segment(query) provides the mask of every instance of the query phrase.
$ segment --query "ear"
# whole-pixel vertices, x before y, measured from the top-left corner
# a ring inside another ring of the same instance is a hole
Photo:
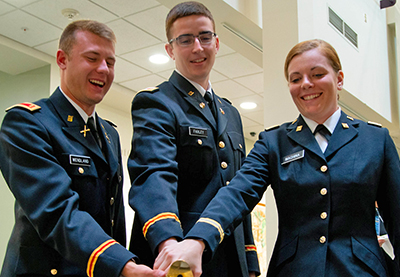
[[[176,60],[175,59],[172,46],[170,43],[166,43],[165,45],[165,49],[167,53],[171,58],[172,60]]]
[[[342,70],[339,70],[337,77],[338,78],[337,87],[338,90],[342,90],[343,89],[344,79],[344,74]]]
[[[57,52],[56,59],[57,63],[61,70],[66,69],[67,63],[68,58],[66,53],[62,50],[60,49],[59,48]]]
[[[220,47],[219,38],[217,35],[215,39],[216,39],[216,55],[218,52]]]

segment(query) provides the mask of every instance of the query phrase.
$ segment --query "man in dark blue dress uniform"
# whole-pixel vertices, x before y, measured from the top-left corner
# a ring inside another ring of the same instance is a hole
[[[81,20],[69,24],[61,36],[57,59],[61,74],[61,84],[49,98],[40,100],[34,103],[22,103],[9,108],[3,122],[0,134],[1,155],[0,160],[1,170],[8,185],[15,197],[15,225],[11,235],[1,273],[1,277],[22,276],[99,276],[105,277],[132,276],[166,276],[161,272],[156,272],[142,265],[136,265],[132,258],[136,257],[126,249],[125,222],[122,192],[123,179],[119,137],[114,125],[98,116],[95,111],[95,105],[101,101],[111,86],[114,76],[115,50],[115,35],[105,24],[89,20]]]
[[[168,42],[165,49],[175,62],[176,68],[168,81],[163,83],[156,88],[148,89],[138,93],[132,103],[132,117],[134,130],[131,154],[128,163],[128,167],[132,183],[130,195],[130,204],[136,211],[130,250],[139,256],[146,265],[152,266],[157,255],[165,246],[179,242],[196,222],[207,205],[219,190],[228,184],[242,164],[245,156],[245,144],[239,112],[228,101],[217,96],[212,90],[209,75],[219,48],[219,39],[216,34],[213,17],[206,7],[196,2],[185,2],[179,4],[172,9],[167,17],[166,25]],[[235,230],[232,235],[225,238],[211,260],[206,258],[203,268],[203,276],[211,277],[238,276],[255,276],[259,271],[257,255],[253,239],[250,215]]]

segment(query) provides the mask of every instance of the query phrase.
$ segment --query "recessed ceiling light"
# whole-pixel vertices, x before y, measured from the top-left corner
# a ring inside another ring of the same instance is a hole
[[[240,107],[244,109],[255,109],[257,106],[257,104],[253,102],[244,102],[240,104]]]
[[[160,54],[156,54],[149,57],[150,62],[154,63],[155,64],[164,64],[168,62],[169,60],[169,59],[166,55]]]

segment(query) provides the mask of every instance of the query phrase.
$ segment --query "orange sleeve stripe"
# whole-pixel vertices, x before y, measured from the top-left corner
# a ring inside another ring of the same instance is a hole
[[[107,249],[111,246],[118,243],[115,240],[111,239],[102,244],[97,248],[93,251],[89,259],[87,267],[87,274],[89,277],[93,277],[94,275],[94,269],[97,261],[100,255]]]
[[[167,213],[161,213],[149,220],[145,223],[143,229],[142,229],[144,237],[146,238],[147,233],[149,229],[151,226],[152,225],[158,221],[165,219],[173,219],[180,223],[180,221],[177,215],[173,213],[165,212]]]
[[[246,253],[248,251],[257,251],[257,249],[255,245],[245,245],[245,249]]]

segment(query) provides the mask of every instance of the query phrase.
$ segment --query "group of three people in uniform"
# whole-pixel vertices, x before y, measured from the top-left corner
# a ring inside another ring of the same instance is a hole
[[[98,116],[94,109],[110,88],[114,75],[115,53],[115,35],[106,25],[95,21],[83,20],[70,23],[61,36],[57,59],[61,74],[61,85],[49,98],[33,103],[23,103],[10,108],[4,118],[0,134],[0,164],[3,175],[15,198],[15,223],[0,276],[164,276],[174,260],[186,260],[195,276],[259,276],[259,266],[251,228],[250,212],[260,199],[268,184],[273,188],[279,215],[279,232],[267,276],[388,276],[388,266],[374,234],[374,201],[378,202],[390,238],[398,255],[396,240],[400,229],[397,217],[400,213],[400,168],[398,155],[387,129],[349,117],[338,107],[338,93],[343,87],[344,76],[337,53],[330,44],[318,39],[297,44],[288,54],[285,65],[285,73],[292,97],[300,113],[297,120],[264,131],[245,161],[245,146],[240,115],[230,102],[214,94],[209,77],[219,46],[214,20],[208,9],[199,2],[178,3],[167,15],[166,26],[168,42],[165,47],[176,67],[169,80],[152,89],[141,91],[134,98],[131,111],[134,130],[128,168],[132,185],[129,196],[129,205],[136,211],[129,250],[125,248],[125,222],[122,192],[123,179],[119,138],[114,125]],[[327,130],[314,132],[318,125],[324,125]]]

